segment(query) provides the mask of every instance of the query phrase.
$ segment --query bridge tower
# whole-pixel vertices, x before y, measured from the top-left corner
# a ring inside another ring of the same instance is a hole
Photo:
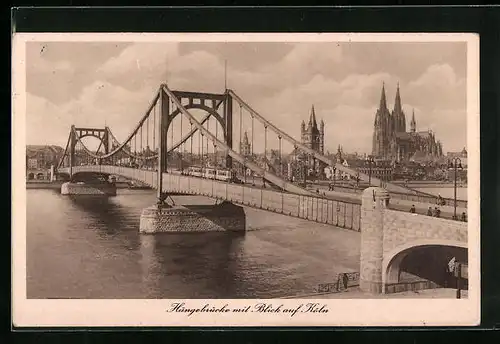
[[[179,100],[185,109],[198,109],[203,110],[216,120],[223,130],[224,142],[233,150],[233,98],[229,89],[225,89],[227,90],[222,94],[179,91],[172,91],[173,95]],[[176,107],[162,86],[160,87],[158,100],[160,112],[158,129],[159,131],[158,164],[157,169],[157,193],[158,203],[162,204],[168,195],[163,192],[163,186],[162,173],[167,171],[167,158],[172,147],[167,147],[167,135],[173,121],[177,115],[184,116]],[[233,161],[231,156],[226,155],[225,166],[230,169],[233,167]],[[222,115],[217,111],[222,104]]]
[[[75,149],[79,139],[89,136],[95,137],[100,140],[100,144],[97,150],[99,151],[102,144],[105,154],[109,153],[110,132],[108,127],[102,128],[83,128],[75,127],[73,124],[71,127],[69,139],[69,147],[68,145],[69,153],[68,152],[69,160],[69,172],[70,180],[73,176],[73,169],[76,165],[75,154]]]
[[[383,292],[382,268],[383,262],[384,219],[384,209],[387,208],[389,200],[389,194],[385,189],[376,187],[371,187],[364,190],[362,195],[361,218],[361,244],[360,267],[360,289],[365,292],[379,294]]]

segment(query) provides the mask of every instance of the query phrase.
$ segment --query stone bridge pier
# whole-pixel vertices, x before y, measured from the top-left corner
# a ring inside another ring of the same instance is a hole
[[[403,269],[407,272],[429,282],[424,286],[417,289],[446,285],[446,269],[447,263],[453,256],[467,264],[467,223],[388,209],[390,198],[389,194],[385,189],[377,187],[371,187],[364,190],[362,195],[361,220],[360,289],[365,292],[376,294],[393,292],[401,289],[400,275]]]

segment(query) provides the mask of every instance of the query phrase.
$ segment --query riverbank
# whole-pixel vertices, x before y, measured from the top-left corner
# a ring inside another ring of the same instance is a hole
[[[26,184],[26,189],[58,189],[60,190],[63,183],[62,181],[57,181],[53,182],[47,181],[27,181]]]

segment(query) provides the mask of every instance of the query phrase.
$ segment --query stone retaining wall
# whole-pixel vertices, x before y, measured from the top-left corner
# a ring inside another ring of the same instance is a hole
[[[155,233],[196,232],[231,231],[244,231],[246,228],[246,217],[243,208],[232,204],[223,203],[218,205],[204,205],[182,206],[164,207],[152,206],[144,209],[141,215],[140,222],[140,233]]]
[[[99,195],[116,196],[116,186],[112,184],[80,184],[67,182],[62,184],[61,189],[61,195]]]

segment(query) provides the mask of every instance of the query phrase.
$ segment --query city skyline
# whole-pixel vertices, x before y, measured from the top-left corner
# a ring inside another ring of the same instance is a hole
[[[388,107],[393,108],[396,87],[399,82],[406,120],[414,108],[419,126],[431,129],[442,138],[444,152],[459,151],[466,146],[465,80],[466,48],[465,43],[208,43],[85,43],[52,42],[48,43],[28,43],[27,51],[27,144],[55,144],[65,146],[70,125],[102,127],[107,124],[121,141],[137,123],[161,82],[167,81],[171,89],[211,92],[222,92],[224,85],[224,61],[227,61],[227,83],[253,107],[286,132],[300,139],[300,122],[308,119],[311,106],[315,106],[317,117],[325,120],[325,151],[334,152],[340,143],[347,152],[370,153],[373,123],[378,105],[381,85],[385,84]],[[43,133],[39,133],[40,121],[51,120],[54,126]],[[260,132],[256,131],[255,152],[262,150]],[[235,118],[235,150],[238,145],[238,118]],[[291,147],[284,146],[283,151],[291,151]]]

